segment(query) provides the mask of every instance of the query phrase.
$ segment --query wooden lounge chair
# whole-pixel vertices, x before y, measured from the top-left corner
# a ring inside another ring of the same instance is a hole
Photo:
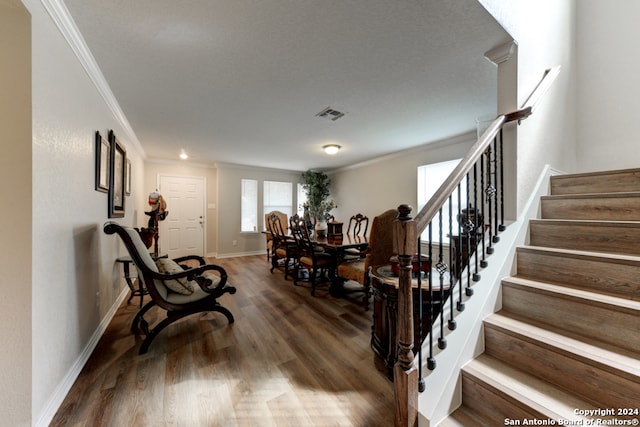
[[[195,313],[213,311],[221,312],[231,324],[235,321],[231,312],[217,302],[217,298],[226,293],[234,294],[237,290],[227,282],[227,273],[221,266],[206,263],[203,257],[193,255],[175,259],[161,258],[154,262],[136,229],[121,226],[113,222],[106,222],[103,230],[107,234],[117,233],[124,243],[138,271],[138,280],[142,280],[151,298],[137,313],[132,323],[131,330],[136,334],[139,326],[146,335],[138,354],[146,353],[152,341],[165,327],[182,318]],[[160,321],[151,330],[144,316],[155,305],[166,311],[166,318]],[[196,260],[200,266],[191,268],[182,263],[188,260]]]

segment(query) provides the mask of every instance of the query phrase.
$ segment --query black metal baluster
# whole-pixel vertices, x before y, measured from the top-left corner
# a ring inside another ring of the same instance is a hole
[[[455,274],[456,276],[456,282],[459,286],[458,285],[458,290],[459,296],[457,304],[457,310],[461,312],[465,307],[462,297],[463,288],[462,283],[462,264],[463,260],[462,253],[463,252],[462,241],[463,238],[462,231],[461,221],[458,221],[457,239],[458,241],[457,245]],[[461,185],[462,184],[458,183],[457,188],[457,218],[461,218]],[[449,201],[451,202],[451,196]]]
[[[498,230],[502,232],[506,229],[504,222],[504,169],[503,139],[503,129],[501,128],[499,132],[499,139],[500,137],[499,147],[500,157],[499,155],[500,171],[500,195],[501,217],[500,226],[499,224]]]
[[[493,166],[494,186],[495,190],[494,197],[495,198],[494,203],[494,233],[493,237],[492,242],[495,243],[499,242],[500,238],[498,235],[498,224],[499,220],[498,211],[498,186],[499,188],[498,179],[498,149],[497,145],[498,141],[498,136],[496,136],[493,141]]]
[[[465,295],[469,296],[473,295],[473,290],[471,287],[471,267],[470,263],[472,254],[473,253],[471,236],[474,227],[474,223],[471,219],[470,191],[469,173],[467,173],[465,186],[466,196],[466,215],[463,215],[464,220],[463,231],[465,235],[467,244],[465,249],[466,253],[466,262],[465,264],[467,280],[465,291]]]
[[[486,215],[486,202],[484,193],[485,185],[485,170],[486,152],[481,155],[479,160],[480,164],[480,178],[481,184],[480,186],[482,193],[481,201],[482,199],[481,208],[482,220],[483,222],[481,232],[482,254],[480,264],[481,268],[486,268],[488,264],[486,257],[486,228],[485,223]]]
[[[422,285],[421,274],[418,274],[417,280],[418,296],[419,309],[418,312],[418,352],[418,391],[423,392],[426,387],[425,381],[422,372],[422,359],[423,327],[424,323],[423,314],[423,304]],[[422,257],[421,237],[419,236],[417,241],[418,259],[418,271],[421,272],[421,255]],[[429,334],[431,334],[431,316],[429,319]],[[431,285],[429,285],[429,294],[431,294]]]
[[[451,219],[449,222],[449,231],[448,235],[450,236],[449,260],[449,293],[450,317],[448,321],[448,330],[455,330],[457,326],[456,320],[454,318],[454,309],[453,311],[454,295],[455,285],[456,279],[453,274],[454,256],[452,249],[452,245],[453,239],[450,237],[453,236],[453,225]],[[440,272],[442,266],[438,265],[437,268],[439,272]],[[451,203],[451,194],[448,199]],[[443,310],[444,308],[444,300],[443,302]],[[443,272],[441,274],[445,273]]]
[[[447,267],[444,261],[444,257],[443,252],[444,246],[443,242],[444,238],[443,233],[444,235],[442,216],[442,210],[440,210],[440,225],[439,223],[440,235],[438,263],[439,281],[440,287],[442,290],[444,279],[444,274],[446,273]],[[440,335],[438,341],[438,346],[441,350],[446,348],[446,340],[444,337],[444,319],[442,315],[440,317]],[[449,224],[451,224],[451,197],[449,197]],[[433,294],[431,294],[430,306],[434,307],[433,306]]]
[[[478,208],[477,188],[477,161],[473,166],[473,192],[474,202],[473,201],[474,222],[473,233],[475,253],[474,262],[475,265],[474,270],[473,281],[478,282],[481,278],[478,265],[479,263],[479,257],[477,251],[478,243],[478,233],[477,233],[479,226],[483,221]]]
[[[488,208],[487,210],[489,215],[488,221],[489,227],[489,237],[487,250],[487,254],[493,254],[494,250],[493,245],[492,247],[494,234],[493,223],[493,198],[495,194],[495,188],[492,182],[492,159],[491,161],[492,155],[491,145],[489,145],[486,152],[487,154],[486,158],[487,162],[487,187],[485,191],[486,193]]]
[[[435,358],[433,354],[433,335],[430,331],[429,336],[429,356],[427,360],[427,366],[429,370],[434,370],[436,366]],[[429,245],[428,252],[431,260],[433,247],[432,234],[433,218],[428,226],[428,233]],[[433,321],[434,315],[432,307],[430,303],[428,310],[429,316],[429,322],[432,323]],[[432,288],[432,278],[429,274],[428,284],[430,292]],[[432,330],[431,326],[429,330]]]

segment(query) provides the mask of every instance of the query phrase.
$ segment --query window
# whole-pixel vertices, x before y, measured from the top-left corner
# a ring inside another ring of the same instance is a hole
[[[256,232],[258,225],[258,183],[256,180],[242,179],[241,182],[241,232]]]
[[[457,165],[461,159],[454,160],[431,164],[418,167],[418,180],[417,184],[418,190],[418,211],[424,206],[434,194]],[[448,241],[445,238],[449,232],[450,221],[449,220],[449,204],[448,202],[443,206],[442,213],[442,234],[443,242]],[[453,233],[457,234],[457,222],[455,218],[458,210],[458,192],[456,189],[452,195],[452,225],[454,229]],[[439,220],[438,214],[433,218],[432,237],[434,241],[439,240],[440,233]],[[460,202],[463,207],[467,206],[466,183],[466,177],[461,181]],[[428,226],[421,236],[423,241],[428,241]]]
[[[305,190],[303,189],[303,185],[299,183],[297,185],[297,212],[302,218],[304,214],[304,210],[303,206],[305,202],[306,204],[307,198],[307,194]]]
[[[264,215],[275,210],[283,212],[289,217],[292,215],[292,183],[288,182],[264,181],[263,188],[263,209]]]

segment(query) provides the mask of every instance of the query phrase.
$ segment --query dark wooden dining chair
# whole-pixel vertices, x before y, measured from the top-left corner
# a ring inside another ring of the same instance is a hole
[[[373,219],[367,247],[364,258],[348,259],[341,262],[337,265],[335,280],[344,282],[350,280],[357,282],[363,286],[358,291],[364,292],[364,305],[366,311],[369,307],[369,301],[371,292],[370,287],[369,269],[381,265],[385,265],[390,263],[390,258],[394,255],[393,248],[393,223],[397,216],[397,209],[390,209],[377,216]]]
[[[351,216],[349,222],[347,230],[347,235],[362,236],[366,236],[369,224],[369,218],[360,213]],[[365,252],[356,248],[348,248],[343,253],[343,257],[342,261],[352,260],[365,257]]]
[[[151,299],[141,308],[133,319],[131,330],[136,334],[139,326],[146,336],[141,345],[139,354],[146,353],[152,341],[161,331],[175,321],[192,314],[211,311],[222,313],[231,324],[235,321],[231,312],[216,300],[226,293],[235,294],[236,288],[228,283],[226,271],[220,266],[213,264],[207,264],[203,257],[193,255],[175,259],[161,258],[154,261],[137,231],[133,228],[121,226],[113,222],[106,222],[103,229],[106,234],[117,234],[123,242],[138,272],[138,280],[142,280]],[[166,311],[166,317],[149,329],[149,325],[144,316],[153,306]],[[197,261],[199,267],[188,267],[186,261]]]
[[[266,242],[267,260],[270,261],[273,254],[274,254],[275,250],[273,238],[273,234],[270,230],[269,221],[270,216],[277,215],[280,219],[281,223],[286,224],[288,223],[287,214],[283,212],[275,210],[265,214],[265,226],[267,233],[265,234],[266,238]]]
[[[280,212],[272,212],[267,218],[268,229],[273,238],[273,247],[271,259],[272,265],[270,271],[273,272],[279,266],[283,268],[285,275],[285,279],[288,278],[290,272],[294,270],[295,264],[297,260],[297,246],[295,240],[289,235],[287,227],[287,221],[283,221],[283,217]]]
[[[324,251],[324,249],[318,246],[312,241],[304,219],[294,220],[290,221],[290,229],[298,248],[298,261],[296,265],[294,276],[294,284],[297,285],[300,275],[300,269],[305,269],[309,270],[309,280],[311,284],[311,294],[315,297],[316,280],[319,276],[319,272],[331,273],[335,270],[336,262],[335,254]]]
[[[347,234],[363,236],[366,236],[369,224],[369,218],[360,213],[351,216],[348,226],[347,230]]]

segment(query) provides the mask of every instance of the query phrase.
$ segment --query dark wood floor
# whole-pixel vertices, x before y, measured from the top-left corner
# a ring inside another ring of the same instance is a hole
[[[227,269],[231,282],[239,289],[235,295],[226,295],[219,301],[233,312],[236,322],[230,326],[219,312],[195,315],[171,325],[157,337],[146,355],[137,355],[141,339],[130,332],[130,323],[137,310],[137,299],[130,304],[123,303],[53,420],[51,426],[388,426],[393,425],[394,403],[393,384],[374,367],[374,356],[369,344],[371,331],[371,311],[365,312],[359,299],[337,299],[330,296],[327,288],[318,288],[315,298],[311,296],[308,282],[296,287],[278,271],[270,274],[265,255],[215,260]]]

